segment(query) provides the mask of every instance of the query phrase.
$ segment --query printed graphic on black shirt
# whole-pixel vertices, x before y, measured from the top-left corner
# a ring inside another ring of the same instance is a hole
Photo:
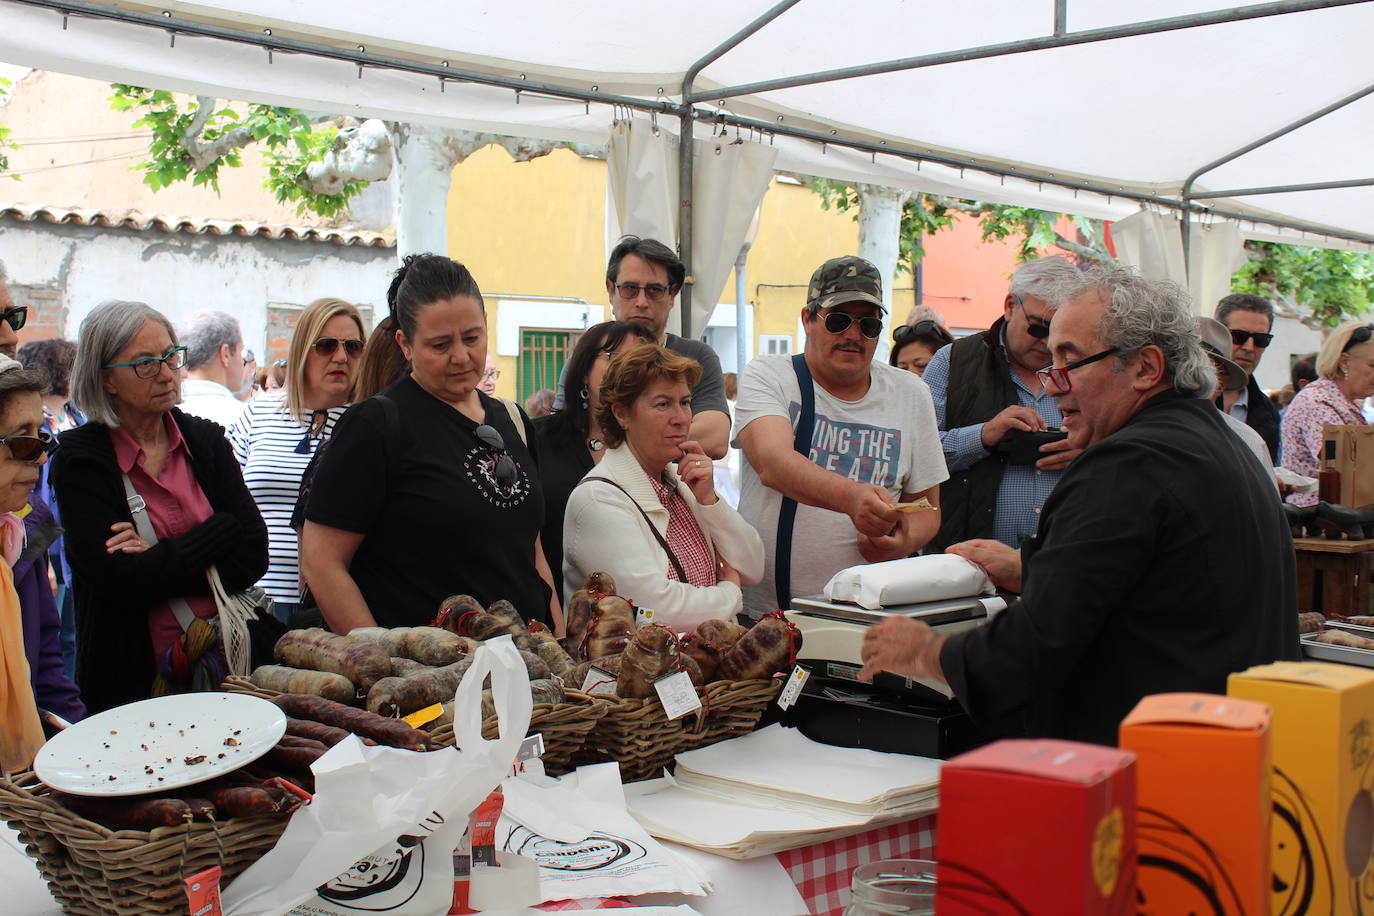
[[[466,476],[487,501],[500,508],[510,508],[519,505],[529,498],[532,491],[531,481],[524,469],[507,452],[495,451],[479,444],[469,450],[462,463]],[[503,460],[514,472],[505,474],[509,483],[504,483],[498,466]]]

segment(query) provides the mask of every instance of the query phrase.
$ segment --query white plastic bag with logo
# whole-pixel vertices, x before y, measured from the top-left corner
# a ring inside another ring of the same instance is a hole
[[[312,803],[297,810],[275,848],[237,878],[223,893],[224,916],[354,916],[381,911],[395,916],[440,916],[449,912],[453,888],[452,854],[473,810],[506,776],[528,728],[532,705],[526,667],[508,636],[483,643],[456,693],[453,728],[459,747],[424,753],[364,745],[355,736],[337,744],[313,766],[317,789]],[[489,742],[481,738],[481,698],[484,680],[488,672],[499,720],[499,737]]]

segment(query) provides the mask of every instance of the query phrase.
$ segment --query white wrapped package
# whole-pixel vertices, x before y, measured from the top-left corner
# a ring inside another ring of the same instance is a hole
[[[847,568],[835,574],[825,587],[824,593],[827,600],[854,603],[871,610],[895,606],[993,594],[995,590],[983,568],[953,553],[908,558]]]

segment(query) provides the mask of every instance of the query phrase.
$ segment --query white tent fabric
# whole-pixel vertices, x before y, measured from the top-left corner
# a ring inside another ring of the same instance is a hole
[[[753,93],[725,99],[717,110],[769,124],[958,158],[970,167],[921,163],[793,138],[754,136],[776,148],[778,169],[1110,218],[1126,217],[1140,208],[1134,200],[979,172],[977,163],[1088,182],[1098,187],[1177,198],[1192,171],[1370,85],[1365,39],[1374,32],[1374,4],[1364,2],[1320,9]],[[774,0],[604,0],[594,6],[549,0],[447,4],[394,0],[383,10],[365,0],[219,0],[148,2],[144,0],[69,0],[68,5],[101,14],[117,8],[149,15],[163,28],[58,12],[55,0],[0,0],[0,61],[99,78],[335,112],[601,143],[616,115],[611,105],[555,98],[539,92],[540,84],[678,103],[683,75],[692,63],[774,5]],[[944,4],[873,0],[857,6],[803,0],[703,69],[696,88],[737,85],[799,73],[1045,36],[1052,31],[1052,0],[981,0]],[[1368,150],[1374,147],[1373,94],[1200,176],[1195,191],[1218,190],[1370,178]],[[1374,238],[1374,186],[1227,198],[1217,205],[1256,217],[1239,226],[1245,237],[1369,247],[1264,225],[1265,216]],[[348,49],[521,80],[529,92],[438,78],[298,53],[267,53],[262,46],[166,31],[191,22]],[[1067,0],[1067,32],[1218,10],[1218,0]],[[660,116],[662,130],[676,129],[675,118]]]
[[[1117,257],[1124,264],[1136,267],[1143,276],[1152,279],[1168,279],[1187,287],[1198,314],[1211,314],[1215,303],[1230,291],[1230,277],[1245,261],[1243,241],[1237,224],[1224,221],[1193,225],[1190,234],[1190,258],[1185,272],[1180,222],[1176,217],[1151,210],[1144,210],[1112,225],[1111,232]]]

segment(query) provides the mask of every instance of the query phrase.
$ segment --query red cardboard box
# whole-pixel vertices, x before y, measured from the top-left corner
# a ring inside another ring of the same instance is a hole
[[[1210,694],[1174,693],[1144,697],[1121,724],[1120,747],[1137,755],[1138,895],[1142,914],[1213,913],[1264,915],[1270,908],[1270,708],[1264,703]]]
[[[1073,914],[1079,916],[1136,916],[1136,779],[1134,754],[1114,748],[1056,740],[1004,740],[947,761],[942,773],[938,838],[937,911],[941,916],[997,916],[1004,914]]]

